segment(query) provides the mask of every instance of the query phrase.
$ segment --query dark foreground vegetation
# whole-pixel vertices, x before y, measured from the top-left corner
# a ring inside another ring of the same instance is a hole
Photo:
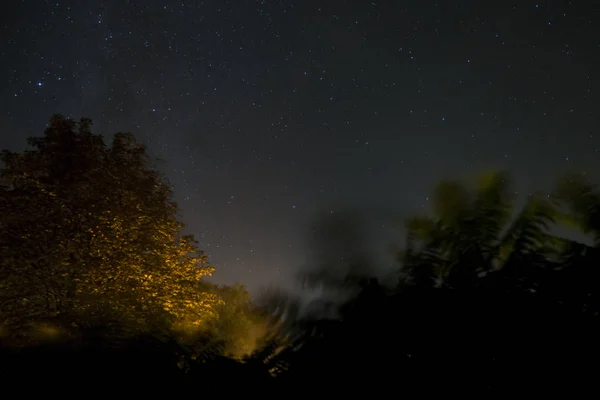
[[[52,119],[43,138],[30,139],[33,149],[22,153],[4,152],[0,201],[0,314],[2,325],[0,375],[4,389],[74,397],[103,395],[250,394],[264,397],[331,394],[405,396],[449,395],[476,396],[530,396],[594,394],[599,368],[600,191],[581,175],[561,178],[552,193],[530,195],[522,208],[516,209],[508,177],[502,173],[485,174],[474,188],[455,182],[439,183],[430,214],[406,220],[406,242],[398,256],[400,274],[394,283],[382,282],[369,273],[372,266],[354,247],[346,249],[345,265],[334,265],[325,258],[304,276],[307,284],[320,286],[323,295],[307,304],[287,294],[275,291],[252,303],[244,288],[211,285],[201,278],[213,272],[192,236],[182,236],[169,184],[151,166],[143,148],[130,135],[116,134],[111,147],[91,131],[91,121],[74,122],[57,116]],[[582,238],[580,242],[556,234],[566,226]],[[345,225],[344,218],[327,223]]]

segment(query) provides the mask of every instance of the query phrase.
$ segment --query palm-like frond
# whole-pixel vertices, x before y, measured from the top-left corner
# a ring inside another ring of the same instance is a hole
[[[556,214],[555,209],[552,204],[539,194],[530,197],[525,205],[499,240],[495,253],[496,260],[501,262],[495,266],[499,267],[506,263],[510,257],[533,253],[543,248],[554,237],[548,233],[551,226],[555,222]]]
[[[504,229],[509,220],[513,210],[512,197],[509,193],[509,179],[505,173],[483,175],[480,179],[480,185],[477,190],[476,197],[472,205],[470,214],[468,218],[465,222],[469,230],[469,239],[476,243],[479,251],[487,253],[492,252],[496,245],[501,233]]]
[[[581,230],[585,234],[591,235],[598,245],[600,242],[600,192],[597,187],[589,182],[580,175],[569,175],[560,180],[557,186],[556,191],[557,198],[563,207],[559,216],[562,222]]]
[[[529,198],[525,206],[517,215],[513,216],[513,197],[509,189],[509,179],[505,173],[485,174],[473,195],[469,196],[465,189],[454,183],[445,183],[437,188],[435,202],[435,215],[429,218],[425,217],[413,218],[407,221],[407,245],[400,257],[403,264],[413,280],[422,282],[426,281],[445,282],[451,286],[476,284],[478,277],[503,267],[511,260],[527,256],[533,263],[533,256],[549,250],[548,244],[552,237],[548,232],[556,217],[555,207],[550,201],[538,194]],[[539,257],[539,263],[543,263],[543,257]]]

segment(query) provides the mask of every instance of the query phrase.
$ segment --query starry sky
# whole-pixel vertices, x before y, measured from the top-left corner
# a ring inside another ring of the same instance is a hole
[[[433,185],[441,178],[467,178],[484,169],[509,169],[513,174],[518,195],[549,187],[557,175],[572,168],[596,174],[600,153],[600,6],[591,1],[514,1],[222,0],[187,1],[147,0],[65,1],[8,0],[0,19],[0,148],[24,150],[27,136],[41,135],[51,114],[93,118],[96,132],[109,139],[117,131],[133,132],[153,156],[165,160],[159,165],[172,182],[189,232],[194,233],[217,269],[214,280],[224,283],[242,282],[254,291],[266,284],[290,285],[298,268],[312,263],[307,238],[316,217],[353,209],[365,219],[365,236],[382,249],[388,249],[401,218],[426,208]]]

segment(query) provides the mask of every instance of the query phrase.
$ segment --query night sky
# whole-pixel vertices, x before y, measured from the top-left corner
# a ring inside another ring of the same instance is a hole
[[[73,118],[91,117],[96,131],[109,139],[116,131],[131,131],[155,156],[166,160],[160,166],[172,182],[189,231],[197,236],[216,268],[216,282],[242,282],[252,290],[269,283],[289,285],[299,267],[311,262],[305,244],[314,216],[353,208],[365,215],[371,236],[386,250],[398,219],[425,208],[434,184],[441,178],[467,178],[484,169],[508,169],[513,173],[516,191],[522,196],[538,188],[548,188],[558,174],[573,167],[596,176],[600,152],[600,5],[593,1],[386,1],[238,0],[170,1],[144,0],[74,1],[8,0],[2,9],[0,50],[0,148],[24,150],[27,136],[41,135],[50,116],[57,112]]]

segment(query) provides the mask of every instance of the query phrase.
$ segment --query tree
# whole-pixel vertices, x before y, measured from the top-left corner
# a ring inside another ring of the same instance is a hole
[[[1,173],[4,183],[0,188],[0,311],[3,324],[16,327],[38,320],[62,320],[83,325],[91,321],[117,319],[131,323],[143,330],[158,322],[172,324],[183,319],[194,326],[213,317],[218,297],[200,290],[201,279],[214,271],[192,236],[180,234],[184,226],[178,219],[178,207],[172,200],[172,190],[167,180],[152,167],[144,146],[137,143],[130,133],[116,133],[110,146],[105,144],[102,136],[92,133],[90,119],[82,119],[78,122],[56,115],[51,118],[43,136],[28,139],[32,149],[17,153],[5,150],[2,154],[3,167]]]
[[[252,303],[250,295],[246,288],[239,283],[232,286],[205,283],[203,291],[215,295],[220,301],[213,309],[218,314],[218,318],[214,318],[199,326],[178,326],[181,340],[189,345],[195,354],[195,358],[205,358],[209,356],[220,355],[240,360],[251,354],[258,348],[263,345],[263,341],[269,332],[269,318],[257,307]]]
[[[342,305],[339,322],[320,330],[319,340],[304,339],[300,354],[284,353],[291,361],[285,382],[312,382],[314,387],[320,383],[357,390],[353,384],[376,386],[422,394],[474,393],[479,395],[509,393],[526,388],[541,392],[585,386],[587,378],[592,383],[594,370],[588,367],[598,353],[598,254],[595,247],[558,237],[551,233],[559,219],[558,209],[565,208],[565,215],[594,239],[600,237],[597,217],[600,203],[598,190],[588,184],[569,182],[568,190],[557,191],[561,196],[531,195],[520,210],[515,206],[505,173],[495,173],[484,176],[474,191],[457,182],[442,182],[436,190],[432,215],[414,217],[407,222],[408,238],[405,251],[401,256],[406,281],[395,291],[387,291],[374,280],[363,280],[360,291]]]
[[[433,216],[414,216],[406,222],[407,238],[406,245],[399,257],[406,274],[403,278],[419,284],[455,287],[461,286],[474,287],[480,282],[480,277],[502,269],[505,274],[516,264],[533,266],[545,263],[555,249],[558,239],[548,233],[549,226],[555,222],[555,210],[553,204],[538,194],[530,196],[522,210],[515,215],[514,199],[509,189],[508,176],[504,173],[483,174],[475,191],[469,191],[462,183],[442,181],[437,187],[433,197]]]
[[[581,174],[569,174],[558,181],[554,195],[559,205],[557,215],[559,220],[572,227],[584,238],[580,241],[570,240],[563,240],[561,255],[558,263],[558,272],[551,283],[561,287],[560,291],[548,291],[547,296],[551,296],[561,303],[572,308],[577,312],[596,317],[600,314],[600,292],[598,288],[600,273],[598,266],[600,262],[600,190]]]

